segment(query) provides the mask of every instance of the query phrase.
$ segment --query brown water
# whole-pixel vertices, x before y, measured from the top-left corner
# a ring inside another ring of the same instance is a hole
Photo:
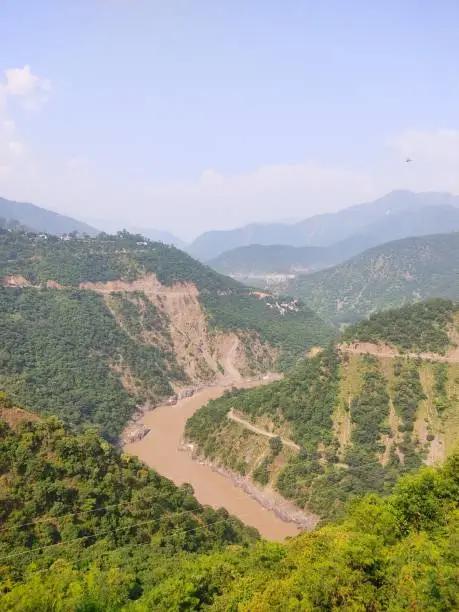
[[[187,419],[211,399],[218,398],[224,391],[225,387],[210,387],[197,392],[192,397],[179,401],[176,405],[159,407],[145,415],[141,422],[151,430],[149,434],[139,441],[126,444],[124,448],[125,452],[136,456],[164,476],[172,480],[176,484],[190,483],[194,489],[196,498],[203,504],[216,508],[223,507],[245,523],[258,529],[263,537],[273,540],[280,540],[299,533],[299,529],[294,523],[281,520],[273,511],[265,508],[247,493],[233,483],[230,479],[215,471],[208,465],[201,464],[193,460],[190,453],[179,449]],[[244,386],[254,386],[260,382],[245,383]]]

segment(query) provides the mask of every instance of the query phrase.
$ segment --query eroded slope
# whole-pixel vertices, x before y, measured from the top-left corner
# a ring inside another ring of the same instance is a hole
[[[310,311],[294,300],[255,295],[247,288],[210,270],[176,249],[127,234],[61,241],[56,238],[0,231],[0,271],[4,279],[1,291],[0,338],[3,342],[0,358],[0,382],[18,402],[48,413],[56,413],[73,425],[96,424],[111,436],[116,436],[137,409],[152,407],[182,389],[215,382],[236,383],[241,379],[291,362],[320,340],[330,338],[330,330]]]
[[[318,352],[300,364],[282,380],[261,389],[237,392],[199,410],[187,424],[187,435],[202,455],[214,463],[244,475],[263,485],[275,488],[288,499],[324,517],[339,516],[350,499],[367,491],[388,492],[399,476],[424,464],[442,463],[454,449],[459,439],[459,367],[455,345],[456,330],[454,317],[444,317],[443,303],[436,303],[437,314],[445,326],[437,329],[434,316],[432,326],[436,333],[425,335],[426,330],[419,327],[413,346],[426,346],[426,338],[444,348],[443,354],[403,352],[393,346],[346,344]],[[248,428],[230,418],[234,414],[254,426]],[[282,439],[292,441],[299,449],[283,443]],[[407,311],[402,310],[400,316],[403,321]],[[428,312],[433,315],[432,305],[428,305]]]

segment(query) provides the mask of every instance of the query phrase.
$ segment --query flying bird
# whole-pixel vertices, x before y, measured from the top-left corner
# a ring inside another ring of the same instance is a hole
[[[413,160],[410,158],[406,158],[405,160],[405,164],[406,162],[407,164],[412,162]]]

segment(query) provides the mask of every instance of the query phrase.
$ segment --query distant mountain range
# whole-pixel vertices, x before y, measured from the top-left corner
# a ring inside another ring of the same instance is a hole
[[[408,238],[384,244],[368,250],[340,265],[305,276],[299,276],[288,283],[285,289],[289,294],[302,297],[306,304],[325,319],[336,324],[353,322],[379,310],[400,306],[407,303],[432,297],[438,297],[459,300],[459,232]]]
[[[228,275],[246,277],[270,274],[286,274],[298,271],[309,272],[321,269],[335,263],[329,249],[325,247],[297,247],[285,245],[263,245],[255,244],[234,249],[223,253],[214,259],[209,260],[207,264],[218,272]]]
[[[80,234],[86,234],[93,236],[98,234],[99,230],[85,223],[72,218],[40,207],[29,203],[17,202],[2,198],[0,198],[0,217],[4,219],[4,226],[16,222],[20,225],[38,233],[43,232],[58,235],[76,232]]]
[[[373,202],[358,205],[333,213],[317,215],[295,224],[253,224],[237,229],[225,231],[211,231],[198,236],[187,248],[188,253],[203,261],[213,260],[223,252],[253,244],[264,245],[313,246],[329,247],[341,243],[337,254],[341,261],[367,248],[391,240],[421,233],[439,233],[447,229],[456,229],[448,224],[452,221],[443,219],[445,214],[454,219],[454,225],[459,217],[454,209],[459,208],[459,197],[446,193],[416,193],[401,190],[392,192]]]
[[[459,231],[459,208],[448,205],[428,206],[413,210],[397,212],[367,226],[364,231],[327,247],[298,247],[283,245],[253,245],[237,248],[226,252],[207,262],[211,267],[220,272],[231,276],[246,277],[271,274],[285,274],[303,272],[311,272],[341,263],[362,252],[377,245],[410,236],[420,236],[451,231]]]

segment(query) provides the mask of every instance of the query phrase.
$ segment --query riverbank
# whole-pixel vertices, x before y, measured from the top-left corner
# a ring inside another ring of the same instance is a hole
[[[138,423],[150,430],[143,438],[124,445],[124,452],[138,457],[148,465],[178,485],[188,483],[192,485],[199,502],[216,508],[223,507],[247,524],[257,528],[263,537],[272,540],[282,540],[289,536],[297,535],[301,529],[312,528],[315,523],[315,518],[300,511],[273,491],[259,489],[247,479],[233,474],[229,474],[203,461],[193,460],[191,449],[184,450],[183,437],[186,422],[197,410],[211,399],[216,399],[226,390],[227,386],[215,386],[199,390],[192,397],[184,398],[173,405],[161,406],[145,414]],[[269,382],[270,377],[264,379],[240,382],[237,386],[248,388]]]

